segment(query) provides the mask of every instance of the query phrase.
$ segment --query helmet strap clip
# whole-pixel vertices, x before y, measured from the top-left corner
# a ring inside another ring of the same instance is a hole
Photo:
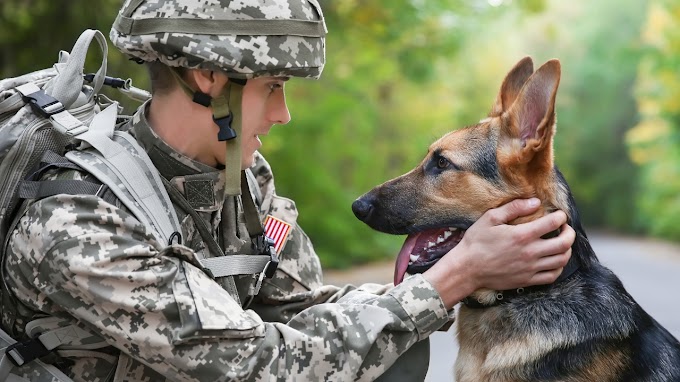
[[[233,114],[229,113],[227,116],[220,118],[213,117],[215,124],[219,127],[218,136],[218,141],[226,141],[231,140],[237,137],[237,133],[231,126],[233,118]]]

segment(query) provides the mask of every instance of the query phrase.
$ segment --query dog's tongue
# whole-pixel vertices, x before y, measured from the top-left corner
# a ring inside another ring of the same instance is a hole
[[[394,276],[394,285],[396,286],[402,282],[410,261],[410,256],[417,241],[418,237],[421,233],[416,233],[414,234],[408,235],[398,255],[396,262]]]

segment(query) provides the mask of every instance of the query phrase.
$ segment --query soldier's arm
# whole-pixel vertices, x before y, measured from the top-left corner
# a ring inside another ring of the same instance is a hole
[[[207,380],[226,379],[243,380],[353,380],[379,374],[392,364],[410,345],[427,336],[446,322],[446,310],[438,294],[422,276],[415,276],[383,295],[354,292],[335,304],[319,304],[300,312],[286,324],[265,322],[252,311],[243,311],[227,292],[187,260],[193,256],[188,248],[179,246],[162,248],[133,216],[95,197],[58,195],[34,203],[22,218],[11,242],[11,250],[16,261],[9,264],[13,284],[33,289],[20,294],[35,297],[22,302],[30,308],[50,314],[68,314],[101,335],[112,345],[172,380]]]

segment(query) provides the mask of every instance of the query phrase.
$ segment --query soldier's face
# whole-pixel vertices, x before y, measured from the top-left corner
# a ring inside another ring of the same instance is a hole
[[[242,156],[242,164],[244,169],[253,165],[253,154],[263,145],[258,136],[267,135],[274,124],[287,124],[291,118],[286,103],[284,91],[284,87],[287,77],[259,77],[247,81],[243,91],[242,106],[242,134],[241,138]]]

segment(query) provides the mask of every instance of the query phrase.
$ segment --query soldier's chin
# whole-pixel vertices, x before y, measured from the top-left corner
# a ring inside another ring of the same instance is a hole
[[[245,170],[252,167],[255,163],[255,152],[248,154],[244,152],[242,156],[242,162],[241,164],[242,170]]]

